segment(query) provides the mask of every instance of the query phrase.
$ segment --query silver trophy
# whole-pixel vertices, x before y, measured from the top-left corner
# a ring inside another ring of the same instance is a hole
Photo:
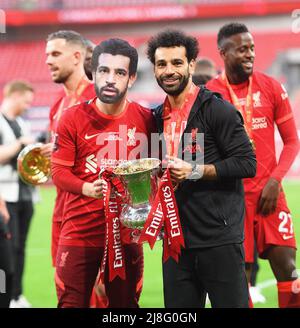
[[[142,230],[151,208],[152,201],[154,200],[158,187],[158,173],[160,169],[160,160],[153,158],[143,158],[145,159],[132,160],[121,164],[114,169],[113,173],[121,179],[126,191],[126,198],[120,216],[120,220],[123,225],[128,228]]]

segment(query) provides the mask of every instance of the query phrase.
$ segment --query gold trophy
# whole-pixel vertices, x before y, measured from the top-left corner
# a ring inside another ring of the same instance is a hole
[[[51,172],[51,163],[49,159],[41,154],[41,149],[42,143],[37,143],[26,146],[19,154],[17,160],[17,167],[19,175],[23,182],[29,185],[37,185],[45,183],[49,179]]]

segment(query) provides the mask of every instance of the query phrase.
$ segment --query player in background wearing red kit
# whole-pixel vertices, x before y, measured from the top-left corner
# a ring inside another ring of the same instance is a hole
[[[272,78],[262,73],[253,71],[255,53],[253,37],[244,24],[231,23],[223,26],[218,33],[218,47],[225,66],[225,72],[206,84],[209,89],[221,93],[225,99],[231,102],[243,115],[245,127],[256,153],[257,161],[257,175],[253,178],[244,180],[246,210],[245,227],[245,258],[248,265],[248,278],[249,278],[253,261],[254,239],[255,238],[260,258],[268,259],[277,282],[279,307],[300,307],[300,283],[295,266],[296,246],[291,213],[288,208],[281,182],[287,172],[291,166],[299,150],[299,141],[293,115],[286,91],[282,85]],[[274,131],[276,124],[284,145],[278,162],[276,161],[275,150]]]
[[[84,67],[85,73],[89,80],[91,81],[93,80],[92,73],[92,57],[93,51],[96,45],[91,40],[87,39],[85,39],[86,49],[86,54],[84,63]]]
[[[50,125],[51,143],[48,144],[47,151],[51,153],[53,145],[53,139],[55,135],[60,118],[64,110],[76,104],[93,98],[95,95],[93,84],[89,81],[85,74],[84,65],[86,50],[86,46],[84,38],[77,32],[69,30],[60,30],[49,35],[47,39],[46,50],[46,63],[49,68],[53,82],[63,85],[63,89],[58,98],[50,110]],[[53,213],[52,234],[52,242],[51,249],[53,266],[55,266],[57,247],[62,219],[66,192],[57,187],[57,194]]]
[[[47,39],[47,45],[46,52],[47,58],[46,62],[49,67],[53,81],[63,85],[63,89],[59,97],[50,110],[50,133],[54,138],[57,126],[63,110],[65,110],[75,104],[80,103],[95,97],[95,92],[93,84],[89,82],[91,75],[91,61],[92,51],[94,47],[92,42],[84,38],[77,32],[69,30],[63,30],[50,34]],[[66,192],[57,187],[57,196],[53,213],[52,234],[52,242],[51,249],[53,266],[55,266],[58,241],[59,240],[60,228],[63,215],[63,207]],[[101,308],[106,307],[107,301],[103,286],[100,285],[92,294],[91,307],[97,307]],[[52,152],[53,141],[44,147],[44,156]]]
[[[110,39],[98,44],[93,53],[92,64],[95,89],[97,96],[93,100],[73,107],[64,112],[61,118],[57,133],[54,151],[52,155],[52,164],[53,180],[58,187],[67,191],[64,210],[64,217],[59,242],[56,266],[56,285],[59,302],[58,307],[88,307],[91,293],[104,252],[105,232],[105,226],[104,203],[102,197],[103,180],[99,180],[98,176],[101,169],[107,167],[113,167],[123,160],[132,159],[131,155],[139,146],[138,154],[144,146],[148,155],[148,145],[147,140],[154,129],[154,122],[151,112],[136,103],[130,102],[127,98],[127,92],[134,82],[136,77],[138,55],[136,50],[123,40],[117,39]],[[142,271],[143,255],[142,246],[135,244],[125,244],[126,281],[118,277],[110,282],[108,278],[108,269],[106,265],[105,284],[106,292],[109,302],[108,307],[138,307],[138,297],[136,290],[142,282]],[[146,141],[143,145],[137,139],[142,135]],[[140,272],[135,268],[141,268]]]

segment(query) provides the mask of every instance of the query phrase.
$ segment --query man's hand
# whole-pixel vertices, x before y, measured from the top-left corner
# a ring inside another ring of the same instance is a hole
[[[7,224],[9,220],[10,216],[5,203],[4,201],[0,196],[0,213],[2,216],[4,220],[4,223]]]
[[[96,198],[98,199],[103,197],[103,187],[106,183],[106,181],[102,179],[98,179],[92,183],[85,182],[83,185],[82,190],[83,195],[94,198]]]
[[[54,143],[46,143],[41,146],[41,155],[42,155],[49,159],[51,158],[52,150],[53,152]]]
[[[188,178],[192,171],[192,165],[189,163],[173,156],[168,156],[168,155],[165,157],[169,160],[167,168],[168,167],[170,171],[170,173],[171,179],[173,183],[177,184],[183,181]]]
[[[280,191],[280,184],[276,179],[272,178],[270,178],[266,184],[262,192],[261,196],[259,200],[257,212],[262,215],[266,216],[275,212]]]

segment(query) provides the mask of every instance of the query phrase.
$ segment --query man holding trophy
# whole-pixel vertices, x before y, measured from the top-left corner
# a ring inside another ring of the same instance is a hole
[[[28,123],[23,120],[22,116],[31,105],[34,97],[34,90],[31,84],[25,81],[15,80],[6,84],[4,88],[4,98],[1,105],[0,116],[0,193],[5,201],[10,217],[8,224],[9,231],[12,238],[11,242],[12,246],[12,260],[14,272],[12,282],[12,286],[10,307],[17,308],[27,308],[31,306],[27,299],[23,296],[23,277],[24,265],[26,257],[26,243],[34,208],[33,204],[34,188],[26,184],[18,177],[17,162],[17,158],[20,151],[26,146],[34,143],[34,139],[30,134],[30,129]]]
[[[158,130],[163,135],[168,161],[167,169],[175,187],[175,193],[184,239],[185,247],[177,261],[170,257],[163,265],[164,297],[166,307],[204,307],[207,292],[213,307],[248,307],[248,293],[243,250],[244,193],[241,178],[254,177],[256,170],[256,160],[248,137],[245,131],[242,118],[235,108],[219,96],[203,88],[199,88],[192,83],[192,76],[198,52],[198,44],[196,39],[176,30],[166,30],[151,38],[148,43],[147,55],[154,66],[154,71],[157,82],[167,95],[164,103],[155,110]],[[199,134],[203,135],[202,144],[199,138]]]
[[[59,242],[56,269],[56,285],[59,302],[58,307],[88,307],[92,289],[101,263],[101,277],[105,282],[106,293],[109,301],[108,307],[138,307],[138,298],[135,287],[142,283],[143,259],[142,246],[137,244],[126,244],[119,248],[128,234],[125,229],[120,229],[119,222],[114,221],[113,230],[108,233],[106,214],[116,211],[122,205],[116,202],[116,196],[112,194],[111,199],[106,203],[102,196],[108,188],[108,184],[98,178],[101,169],[113,168],[123,161],[141,156],[148,157],[148,140],[155,129],[154,119],[150,111],[127,99],[127,91],[133,84],[136,78],[138,56],[136,50],[125,41],[120,39],[110,39],[102,42],[95,48],[92,59],[93,78],[97,97],[89,101],[70,108],[62,114],[56,137],[52,160],[52,171],[54,183],[60,188],[68,192],[65,201],[64,215]],[[119,261],[111,262],[111,257],[106,254],[116,250]],[[115,243],[114,249],[106,249],[110,242],[109,235]],[[111,278],[115,271],[121,273]],[[126,261],[128,253],[131,259]]]

